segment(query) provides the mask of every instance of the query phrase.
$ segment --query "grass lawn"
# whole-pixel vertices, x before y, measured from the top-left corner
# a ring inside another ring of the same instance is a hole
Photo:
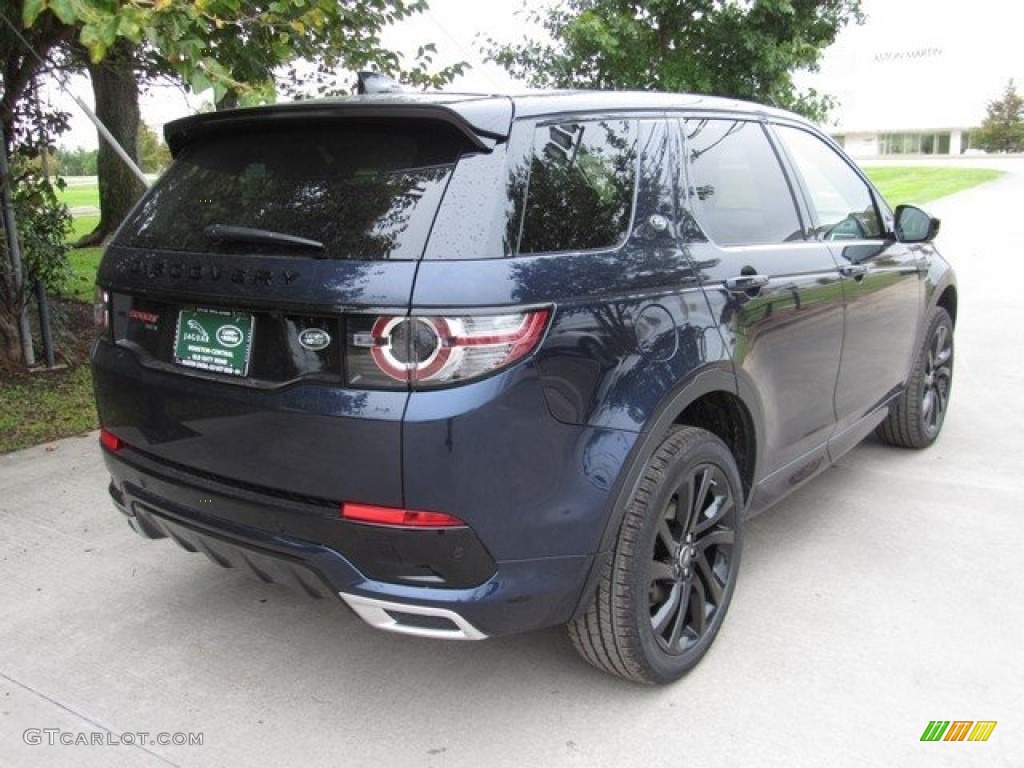
[[[96,274],[102,251],[100,247],[76,249],[72,250],[69,255],[69,259],[72,273],[67,285],[65,295],[83,302],[93,303]]]
[[[68,239],[71,242],[75,242],[83,236],[92,232],[98,224],[100,216],[96,214],[91,215],[74,216],[72,229]]]
[[[85,433],[97,427],[97,418],[93,401],[91,373],[88,365],[81,364],[67,370],[41,373],[19,378],[13,381],[0,380],[0,454],[61,438]]]
[[[59,200],[71,208],[86,206],[99,207],[99,199],[98,186],[95,182],[87,185],[69,185],[63,190],[59,190],[57,195]]]
[[[91,329],[80,318],[69,332],[80,337],[77,345],[72,345],[76,350],[68,370],[0,378],[0,454],[60,438],[83,433],[97,427],[90,371],[84,359],[85,342],[91,337]],[[866,172],[891,204],[922,203],[993,180],[1001,174],[996,171],[960,168],[928,167],[868,167]],[[69,285],[68,297],[91,304],[96,271],[101,253],[101,248],[74,249],[70,255],[73,276]],[[61,196],[69,206],[99,205],[95,186],[78,186],[66,189]],[[76,216],[70,240],[75,240],[93,230],[98,222],[98,216]],[[66,354],[66,350],[60,347],[59,354]]]
[[[65,294],[81,301],[91,303],[93,299],[96,274],[102,250],[98,247],[74,249],[69,253],[69,258],[72,274],[69,280]],[[99,222],[99,215],[75,216],[72,231],[68,239],[72,242],[93,231]]]
[[[922,204],[993,180],[1002,175],[1001,171],[986,169],[938,167],[895,167],[879,166],[863,168],[865,172],[891,206],[908,203],[913,204]]]
[[[97,427],[98,421],[93,400],[91,373],[84,355],[93,332],[90,323],[82,321],[82,316],[90,317],[91,309],[67,314],[65,331],[58,335],[56,346],[58,361],[68,363],[67,369],[24,375],[8,375],[0,372],[0,454],[61,438],[84,433]],[[72,249],[69,258],[72,273],[64,293],[65,297],[88,305],[92,303],[96,273],[102,250],[98,248]],[[98,223],[99,215],[75,217],[68,239],[73,241],[92,231]],[[95,205],[96,190],[93,186],[91,198],[83,202],[65,201],[70,205]],[[63,314],[55,300],[51,305],[51,312],[55,317]]]

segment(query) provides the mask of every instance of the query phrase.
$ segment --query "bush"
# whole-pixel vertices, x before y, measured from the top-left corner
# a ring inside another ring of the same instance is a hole
[[[11,178],[12,198],[21,250],[24,281],[20,290],[16,287],[7,242],[7,233],[3,232],[0,241],[3,252],[0,262],[0,364],[17,365],[20,360],[20,345],[18,335],[18,319],[22,311],[31,302],[36,281],[41,280],[49,293],[57,293],[63,289],[70,275],[67,236],[72,221],[69,210],[57,199],[55,185],[24,156],[16,155],[11,161]],[[64,186],[59,178],[55,184]]]
[[[72,225],[72,217],[66,206],[58,200],[56,187],[63,188],[64,182],[60,179],[52,182],[40,173],[31,171],[19,177],[14,193],[14,206],[19,233],[24,267],[29,283],[34,284],[36,280],[42,280],[49,293],[58,293],[63,290],[70,274],[68,258],[69,246],[66,240]]]

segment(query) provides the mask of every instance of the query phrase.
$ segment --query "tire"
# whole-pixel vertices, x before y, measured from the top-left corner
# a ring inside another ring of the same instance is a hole
[[[633,498],[628,503],[613,551],[602,574],[594,600],[583,615],[569,623],[569,634],[578,652],[590,663],[605,671],[642,684],[664,684],[674,682],[695,666],[707,651],[722,625],[737,580],[742,540],[742,487],[735,461],[726,445],[710,432],[692,427],[677,427],[668,434],[649,461]]]
[[[952,385],[954,354],[954,334],[952,320],[945,308],[937,307],[930,313],[928,326],[904,392],[893,404],[887,417],[875,431],[882,441],[894,446],[917,449],[928,447],[935,441],[941,431],[948,406]]]

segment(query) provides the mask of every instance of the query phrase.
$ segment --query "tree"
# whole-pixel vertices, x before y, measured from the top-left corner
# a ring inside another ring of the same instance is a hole
[[[324,69],[378,67],[406,77],[416,84],[435,84],[449,80],[465,67],[460,64],[433,75],[426,70],[434,47],[424,45],[410,69],[406,69],[399,55],[384,48],[380,36],[386,26],[427,9],[427,0],[273,0],[267,3],[242,0],[204,0],[197,2],[175,2],[171,0],[23,0],[23,21],[26,27],[51,26],[54,19],[75,30],[78,42],[87,50],[92,63],[102,61],[121,40],[127,41],[152,59],[162,71],[181,77],[195,93],[213,88],[215,104],[242,97],[269,99],[274,95],[274,70],[300,60],[314,62]]]
[[[171,158],[169,149],[157,133],[144,123],[140,123],[138,129],[139,140],[138,145],[139,162],[142,170],[147,173],[157,173],[163,170],[169,165]]]
[[[34,286],[40,279],[49,290],[57,290],[63,285],[68,273],[66,234],[70,224],[70,213],[57,199],[54,185],[25,154],[11,158],[9,165],[12,205],[15,215],[21,252],[23,280],[16,281],[7,246],[7,234],[0,220],[0,241],[3,245],[0,257],[0,370],[18,363],[22,358],[19,319],[32,300]]]
[[[58,155],[59,170],[62,175],[71,176],[91,176],[97,174],[97,158],[98,150],[79,147],[71,150],[61,149]]]
[[[307,78],[323,92],[331,89],[332,77],[339,67],[353,69],[378,66],[405,73],[414,82],[435,84],[449,80],[463,69],[459,64],[434,74],[427,72],[433,47],[423,46],[411,70],[403,70],[400,56],[384,48],[379,35],[385,26],[427,8],[425,0],[279,0],[249,3],[244,0],[205,0],[188,4],[170,0],[23,0],[22,17],[26,27],[63,26],[74,31],[74,46],[81,50],[92,79],[98,115],[134,162],[138,160],[138,81],[164,75],[185,81],[196,93],[212,87],[218,109],[274,100],[274,71],[298,60],[316,62],[316,70]],[[78,246],[100,243],[114,231],[145,189],[137,177],[124,165],[107,142],[100,139],[100,220],[95,230],[81,239]]]
[[[1024,98],[1018,94],[1012,78],[1004,90],[1002,98],[991,101],[987,108],[987,115],[980,128],[970,134],[972,145],[989,152],[1024,152]]]
[[[381,45],[380,33],[388,24],[426,9],[426,0],[270,0],[266,3],[242,0],[5,0],[0,7],[0,46],[2,87],[0,112],[5,138],[4,150],[11,159],[21,151],[37,157],[45,149],[24,140],[29,89],[36,74],[54,69],[57,58],[64,66],[90,69],[99,114],[130,156],[138,151],[138,79],[171,75],[197,92],[212,88],[218,106],[273,100],[275,93],[274,70],[303,58],[319,64],[310,81],[321,91],[329,90],[336,68],[380,68],[401,74],[404,62]],[[98,241],[113,231],[142,188],[119,160],[108,161],[109,146],[102,141],[99,160],[101,224],[90,237]],[[27,300],[25,291],[15,289],[5,244],[0,262],[0,362],[17,362],[17,316]],[[461,64],[433,74],[429,70],[432,46],[424,46],[406,75],[410,83],[441,84],[462,70]],[[62,208],[54,196],[25,191],[25,197],[45,207],[38,214],[54,213],[48,220],[59,225]],[[64,122],[63,115],[51,113],[35,126],[44,144],[55,138]],[[56,267],[67,261],[62,246],[38,251],[51,256]],[[63,234],[54,242],[63,246]]]
[[[57,200],[53,182],[43,170],[43,159],[50,157],[53,141],[66,126],[66,114],[44,111],[33,93],[33,85],[46,60],[71,38],[70,30],[53,20],[46,20],[33,29],[22,31],[8,22],[12,14],[11,3],[4,3],[2,9],[6,18],[0,21],[0,88],[0,117],[4,131],[4,141],[0,147],[8,162],[11,200],[17,222],[22,261],[22,280],[17,279],[8,244],[8,234],[0,223],[0,368],[16,364],[22,359],[19,319],[31,300],[33,287],[39,279],[51,290],[59,286],[68,269],[66,235],[70,219],[66,208]]]
[[[118,40],[101,62],[89,62],[88,68],[93,88],[96,115],[133,161],[138,162],[139,126],[141,121],[138,83],[131,44],[124,40]],[[93,231],[78,240],[76,247],[99,245],[114,232],[145,191],[145,185],[105,139],[100,138],[97,162],[100,211],[99,222]]]
[[[823,119],[832,101],[812,91],[799,93],[791,78],[794,71],[817,69],[823,50],[834,41],[840,29],[851,21],[863,22],[859,0],[569,0],[557,6],[528,15],[543,28],[550,42],[530,41],[502,46],[491,41],[488,56],[514,75],[538,87],[585,87],[699,92],[752,100],[799,111],[813,118]]]
[[[6,18],[0,21],[0,55],[2,59],[2,93],[0,97],[0,113],[8,156],[19,137],[19,125],[27,120],[33,110],[32,100],[25,98],[50,53],[73,38],[74,30],[64,25],[52,17],[39,19],[39,23],[30,29],[20,30],[13,26],[17,21],[19,3],[5,3],[2,7]],[[53,133],[59,133],[60,123],[49,126]]]
[[[291,97],[305,97],[310,94],[333,95],[341,91],[350,92],[351,82],[341,82],[348,72],[369,69],[382,71],[415,85],[440,86],[462,72],[466,66],[460,63],[437,72],[430,71],[434,45],[424,44],[410,66],[398,54],[385,48],[381,39],[382,29],[395,22],[427,9],[426,0],[307,0],[301,3],[272,3],[260,12],[256,12],[256,4],[243,2],[241,10],[214,19],[212,25],[202,33],[204,44],[203,52],[212,56],[224,68],[219,74],[211,67],[211,82],[215,88],[216,109],[232,108],[245,104],[271,100],[278,88]],[[287,67],[287,75],[275,82],[275,72]]]

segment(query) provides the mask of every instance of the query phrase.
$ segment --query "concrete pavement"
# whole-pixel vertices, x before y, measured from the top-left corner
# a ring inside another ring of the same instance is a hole
[[[795,496],[749,524],[739,586],[722,633],[701,666],[675,687],[648,690],[602,675],[577,659],[562,629],[476,643],[443,643],[371,631],[342,607],[223,570],[170,544],[137,539],[110,505],[95,436],[73,438],[0,458],[0,766],[459,766],[1014,766],[1024,766],[1024,468],[1020,301],[1015,275],[1024,241],[1024,171],[930,206],[945,220],[939,246],[957,265],[961,289],[953,403],[941,441],[928,452],[902,452],[869,441]],[[998,720],[987,743],[923,743],[918,740],[930,720]],[[160,735],[201,734],[202,745],[150,744]],[[101,739],[102,745],[62,745],[62,739]]]

